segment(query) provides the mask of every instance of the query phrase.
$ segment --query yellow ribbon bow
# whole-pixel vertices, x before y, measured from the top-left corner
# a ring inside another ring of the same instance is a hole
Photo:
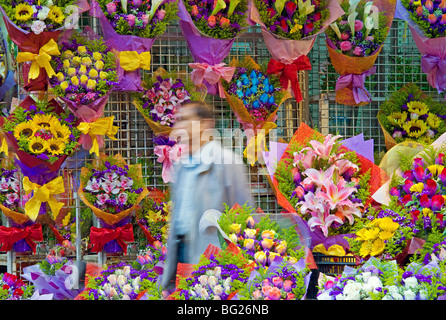
[[[126,71],[134,71],[140,68],[146,70],[150,70],[151,56],[150,52],[143,52],[140,54],[135,51],[121,51],[118,55],[120,62],[121,67]]]
[[[116,140],[115,136],[119,128],[118,126],[113,126],[114,116],[103,118],[91,123],[85,122],[81,122],[77,127],[84,135],[89,134],[92,140],[92,146],[89,153],[96,153],[99,157],[99,146],[97,138],[97,135],[107,135],[111,140]]]
[[[272,122],[267,122],[257,134],[249,139],[248,144],[243,153],[245,158],[247,158],[248,162],[253,166],[257,160],[257,155],[263,151],[268,151],[266,145],[266,136],[270,130],[275,128],[278,126]]]
[[[37,54],[29,52],[19,52],[17,56],[17,62],[20,63],[28,61],[32,61],[28,77],[30,80],[35,79],[39,76],[40,72],[40,68],[45,68],[47,74],[50,78],[55,75],[55,70],[50,66],[51,56],[56,55],[60,55],[60,50],[59,52],[58,46],[54,39],[50,39],[46,44],[39,49],[39,53]]]
[[[346,253],[343,247],[339,245],[333,245],[328,248],[328,251],[322,243],[317,245],[313,248],[313,252],[318,252],[328,256],[335,256],[342,257],[346,255]]]
[[[7,157],[9,153],[8,149],[8,145],[6,141],[6,139],[4,135],[0,135],[0,153],[2,153],[3,152]]]
[[[60,176],[47,183],[42,186],[38,184],[31,182],[26,175],[23,180],[23,186],[27,195],[33,190],[33,194],[32,198],[27,201],[25,205],[25,213],[31,220],[36,221],[42,203],[48,203],[50,207],[53,214],[53,218],[56,219],[61,209],[65,204],[62,202],[58,202],[54,197],[55,194],[59,194],[65,192],[63,178]]]

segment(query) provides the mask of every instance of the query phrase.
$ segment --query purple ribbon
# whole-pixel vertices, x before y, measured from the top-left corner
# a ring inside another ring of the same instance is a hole
[[[446,90],[446,58],[440,58],[442,57],[426,54],[422,56],[421,65],[422,71],[428,75],[428,81],[431,86],[437,89],[438,93],[440,93]]]
[[[348,74],[340,76],[337,81],[335,91],[348,87],[352,82],[353,86],[352,91],[356,103],[365,102],[370,102],[371,100],[370,95],[364,86],[365,81],[365,77],[372,75],[376,72],[376,66],[373,66],[372,68],[360,74]]]

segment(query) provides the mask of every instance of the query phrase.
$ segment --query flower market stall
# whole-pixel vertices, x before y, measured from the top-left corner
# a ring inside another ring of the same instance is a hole
[[[229,300],[233,302],[279,300],[446,300],[446,48],[446,0],[81,0],[77,1],[39,0],[0,1],[0,105],[0,300],[171,300]],[[174,167],[190,150],[173,132],[183,103],[200,100],[210,105],[218,135],[213,137],[242,158],[254,204],[226,203],[201,213],[200,233],[215,232],[219,243],[209,243],[196,264],[177,263],[174,289],[162,287],[169,249],[168,241],[175,199],[170,192],[174,180]]]

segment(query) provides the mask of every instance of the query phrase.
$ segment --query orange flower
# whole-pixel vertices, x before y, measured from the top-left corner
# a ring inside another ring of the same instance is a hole
[[[216,19],[215,16],[211,15],[208,19],[208,25],[211,27],[215,27],[216,23]]]
[[[419,17],[421,17],[423,14],[423,8],[421,5],[417,7],[416,12]]]
[[[226,18],[221,18],[220,22],[220,26],[224,28],[229,27],[230,23],[230,20]]]

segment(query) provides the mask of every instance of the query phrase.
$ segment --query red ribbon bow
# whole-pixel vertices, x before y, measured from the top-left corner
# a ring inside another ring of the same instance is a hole
[[[23,239],[24,239],[31,248],[34,254],[36,251],[36,243],[33,241],[43,241],[42,227],[41,224],[35,224],[24,228],[10,227],[0,226],[0,243],[3,244],[1,251],[10,251],[15,243]]]
[[[311,70],[311,64],[309,58],[305,55],[303,55],[298,58],[294,60],[291,64],[285,64],[276,60],[271,58],[268,64],[267,71],[268,74],[274,74],[281,73],[280,77],[280,81],[281,85],[284,89],[288,89],[288,82],[290,82],[297,103],[303,100],[302,95],[299,84],[297,72],[301,70]]]
[[[116,229],[91,227],[90,232],[90,241],[93,245],[91,252],[99,252],[103,250],[104,245],[113,240],[116,240],[117,242],[123,250],[126,255],[127,251],[127,245],[124,241],[130,242],[134,242],[133,229],[132,224],[127,224],[123,226],[115,228]]]

